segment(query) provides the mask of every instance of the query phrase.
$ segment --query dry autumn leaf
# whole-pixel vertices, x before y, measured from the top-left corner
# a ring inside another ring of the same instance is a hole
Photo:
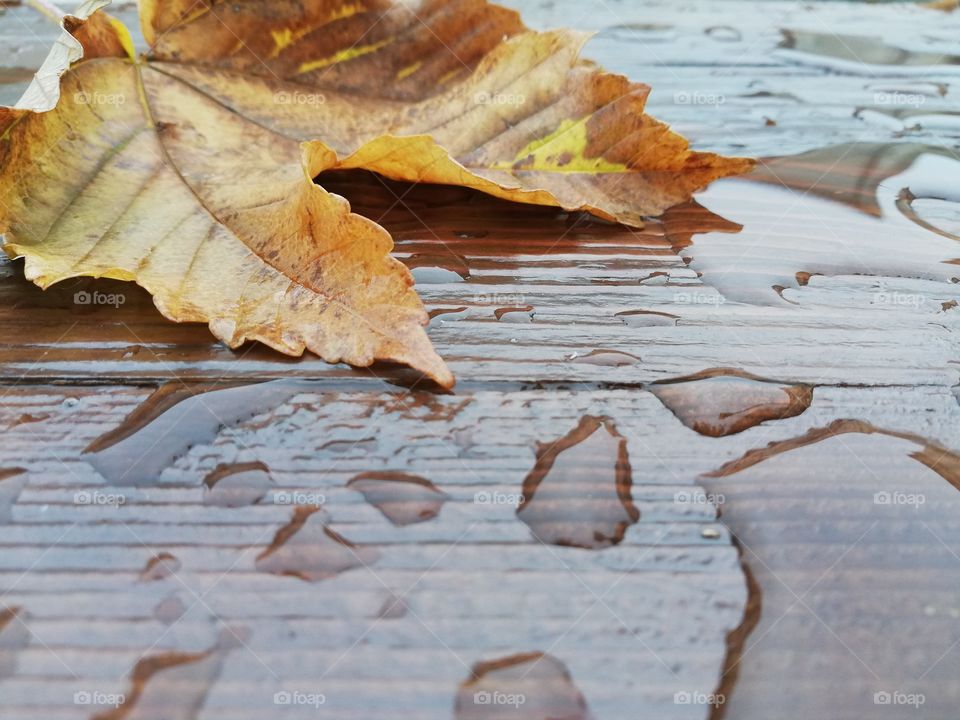
[[[748,170],[750,161],[692,152],[684,139],[642,112],[649,88],[605,72],[578,57],[586,36],[572,31],[530,32],[514,12],[479,0],[314,0],[250,0],[228,4],[189,0],[145,0],[141,4],[142,31],[152,50],[145,59],[134,59],[126,31],[92,0],[63,23],[66,31],[17,109],[0,108],[0,225],[9,255],[26,257],[26,276],[43,287],[79,275],[134,280],[151,292],[161,313],[176,321],[203,321],[231,348],[253,338],[292,355],[308,349],[329,361],[365,366],[380,358],[407,363],[448,387],[454,378],[430,345],[423,328],[426,317],[405,267],[390,257],[391,239],[381,227],[350,212],[349,203],[312,182],[324,169],[365,168],[395,179],[466,185],[506,199],[583,210],[633,225],[682,201],[716,178]]]

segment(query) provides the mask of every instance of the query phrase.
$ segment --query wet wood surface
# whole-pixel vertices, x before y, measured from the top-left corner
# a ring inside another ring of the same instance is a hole
[[[554,2],[516,3],[533,27],[565,25],[598,31],[586,54],[655,88],[648,109],[706,149],[766,158],[752,177],[723,182],[637,231],[546,209],[514,207],[460,189],[411,187],[354,174],[320,179],[390,231],[432,315],[430,335],[460,380],[454,394],[436,394],[403,368],[379,365],[367,371],[284,357],[258,345],[228,351],[203,326],[169,324],[135,285],[77,279],[42,292],[24,280],[19,262],[0,264],[0,547],[0,706],[3,718],[526,718],[955,718],[960,690],[960,530],[958,526],[960,193],[960,17],[915,7],[741,2]],[[19,6],[0,15],[0,102],[13,102],[55,35],[44,19]]]

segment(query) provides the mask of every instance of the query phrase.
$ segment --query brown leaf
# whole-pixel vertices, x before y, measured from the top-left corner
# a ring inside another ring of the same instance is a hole
[[[368,366],[377,358],[407,363],[448,387],[454,378],[432,348],[423,327],[429,319],[413,289],[410,273],[389,255],[392,239],[379,225],[349,212],[349,203],[311,183],[329,152],[321,144],[291,142],[234,114],[192,88],[146,65],[102,56],[76,65],[61,78],[59,105],[45,113],[28,107],[9,112],[13,118],[0,143],[0,230],[6,234],[8,255],[26,257],[25,275],[42,287],[78,275],[134,280],[151,292],[161,313],[177,321],[206,321],[215,335],[233,348],[253,338],[292,355],[309,348],[328,361]]]
[[[143,12],[144,34],[156,40],[151,54],[168,73],[201,90],[234,111],[295,140],[321,139],[342,159],[336,167],[369,169],[398,180],[466,185],[505,199],[585,211],[640,227],[644,216],[658,215],[716,179],[752,169],[752,161],[690,151],[688,141],[643,112],[650,87],[604,71],[579,58],[587,34],[566,30],[533,32],[524,27],[516,13],[480,0],[424,0],[415,11],[406,3],[385,1],[362,3],[340,0],[319,6],[258,0],[239,5],[217,4],[180,18],[169,2],[147,4]]]

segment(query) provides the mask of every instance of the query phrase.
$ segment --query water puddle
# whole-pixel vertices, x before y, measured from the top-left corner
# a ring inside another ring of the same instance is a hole
[[[232,508],[257,504],[273,486],[268,467],[261,461],[219,465],[204,478],[204,504]]]
[[[736,473],[781,454],[812,445],[833,437],[854,433],[868,435],[877,434],[908,441],[916,445],[920,448],[910,453],[910,457],[926,466],[960,490],[960,455],[934,442],[915,434],[882,429],[864,421],[846,419],[835,421],[826,427],[813,429],[799,437],[771,443],[765,448],[751,450],[738,459],[725,464],[718,470],[708,474],[707,477],[722,477]]]
[[[813,387],[803,384],[783,384],[735,369],[717,368],[681,378],[657,382],[650,386],[650,391],[686,426],[703,435],[714,437],[722,437],[739,433],[767,421],[797,416],[808,409],[813,399]]]
[[[25,486],[27,482],[26,470],[22,468],[2,468],[0,472],[0,524],[10,523],[12,519],[12,511],[17,499]]]
[[[872,124],[888,128],[894,132],[901,133],[928,131],[951,135],[960,134],[960,112],[948,111],[927,111],[911,109],[895,109],[871,107],[862,107],[855,111],[854,116]]]
[[[761,306],[786,303],[785,293],[802,287],[802,279],[817,275],[829,276],[858,275],[960,282],[960,246],[951,235],[953,212],[960,212],[960,186],[950,180],[960,174],[960,161],[947,150],[916,144],[862,144],[833,146],[790,157],[768,159],[745,179],[718,182],[697,197],[703,208],[691,203],[668,212],[662,219],[667,236],[705,283],[717,289],[727,299]],[[724,217],[711,223],[712,212]]]
[[[899,199],[898,206],[903,214],[918,225],[935,233],[954,240],[960,240],[960,196],[948,197],[917,197],[911,189],[902,193]]]
[[[363,494],[366,500],[375,507],[394,525],[401,526],[427,521],[437,516],[449,496],[425,478],[399,472],[367,472],[356,476],[348,482],[347,486]]]
[[[322,509],[310,507],[297,507],[290,522],[277,532],[270,546],[256,558],[255,566],[258,571],[274,574],[292,576],[311,582],[326,579],[356,567],[367,566],[375,562],[379,555],[373,548],[355,546],[347,540],[327,527],[329,517]]]
[[[24,612],[22,608],[16,607],[2,607],[0,611],[0,680],[13,675],[17,668],[17,656],[19,651],[28,645],[30,637],[30,632],[25,623]]]
[[[580,355],[575,353],[567,357],[568,362],[580,364],[587,364],[605,367],[621,367],[625,366],[636,365],[641,362],[641,358],[631,354],[619,351],[600,349],[596,349],[584,355]]]
[[[707,492],[725,496],[722,518],[739,545],[751,596],[742,626],[729,636],[729,652],[720,693],[727,697],[723,717],[792,717],[798,706],[811,717],[873,717],[876,694],[911,693],[926,698],[919,715],[932,718],[954,716],[959,694],[943,691],[960,672],[960,655],[954,651],[960,641],[960,605],[957,594],[956,520],[960,507],[960,454],[915,433],[884,429],[862,420],[843,419],[794,437],[751,450],[699,480]],[[811,694],[809,688],[830,688],[830,692]],[[918,712],[916,706],[889,717]]]
[[[454,713],[455,720],[593,720],[586,700],[574,683],[568,668],[559,660],[551,655],[539,652],[531,652],[506,657],[492,661],[477,663],[472,669],[470,679],[462,684],[456,697]]]
[[[523,482],[523,498],[517,510],[517,516],[529,526],[534,536],[544,543],[590,549],[600,549],[621,543],[628,527],[639,520],[639,511],[633,503],[631,494],[632,478],[626,439],[619,434],[610,419],[585,415],[574,430],[558,440],[538,445],[535,466]]]
[[[629,327],[671,327],[676,325],[679,318],[679,316],[667,313],[642,310],[616,312],[615,317],[619,318],[623,323]]]
[[[123,421],[119,427],[103,435],[86,448],[82,457],[114,486],[142,486],[156,483],[162,471],[195,445],[212,442],[223,427],[234,425],[276,407],[307,387],[303,381],[279,380],[245,385],[167,383],[153,393]]]
[[[199,715],[210,689],[219,677],[226,655],[244,641],[230,630],[224,630],[215,646],[209,650],[197,653],[168,652],[143,658],[136,665],[131,674],[131,684],[125,695],[125,701],[115,709],[95,715],[91,720],[195,720]]]
[[[173,575],[181,569],[181,561],[169,552],[160,552],[149,559],[141,572],[139,577],[142,582],[149,582],[163,580]]]
[[[885,70],[898,74],[929,74],[935,70],[938,74],[953,73],[960,75],[960,56],[931,51],[924,52],[905,49],[891,45],[876,37],[813,32],[798,30],[782,30],[783,38],[778,49],[773,52],[773,56],[795,63],[825,68],[846,74],[865,74],[873,77],[878,73]]]
[[[439,255],[415,254],[408,257],[404,261],[414,278],[416,284],[436,284],[459,283],[466,281],[470,276],[469,268],[464,258],[458,255],[448,253]]]

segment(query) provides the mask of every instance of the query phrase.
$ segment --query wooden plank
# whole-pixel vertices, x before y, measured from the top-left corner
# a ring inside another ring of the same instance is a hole
[[[430,335],[461,381],[453,395],[433,395],[403,368],[381,365],[365,371],[283,356],[256,345],[229,352],[201,326],[169,324],[139,287],[79,279],[42,292],[24,280],[18,262],[0,261],[0,471],[0,504],[0,704],[4,718],[88,718],[160,661],[175,663],[144,684],[162,717],[240,718],[461,718],[475,688],[520,692],[531,697],[512,717],[535,718],[541,693],[584,702],[594,718],[954,718],[957,701],[958,535],[953,457],[960,428],[958,329],[958,160],[956,40],[960,17],[897,4],[710,2],[516,1],[531,26],[597,30],[587,52],[610,69],[653,84],[649,108],[704,149],[768,157],[753,177],[723,182],[637,232],[550,210],[515,207],[452,188],[414,188],[355,174],[321,180],[390,230],[432,315]],[[13,102],[56,32],[27,7],[0,8],[0,102]],[[396,526],[349,481],[371,471],[418,475],[446,495],[419,523]],[[257,503],[234,508],[211,505],[204,479],[253,461],[262,464],[273,483]],[[545,544],[516,506],[536,466],[549,492],[527,500],[570,537],[624,538],[599,550]],[[722,372],[717,383],[679,386],[689,408],[654,383],[728,367],[773,381],[742,387]],[[813,389],[810,405],[791,417],[750,405],[798,383]],[[688,427],[690,408],[719,425],[747,417],[745,431],[711,438]],[[76,292],[123,295],[118,305],[77,302]],[[851,432],[796,441],[827,427],[881,429],[883,433]],[[479,662],[500,660],[482,682],[464,685]],[[922,504],[874,502],[878,492],[925,498]],[[926,448],[940,448],[940,472],[916,458]],[[622,450],[629,463],[630,497],[621,502]],[[147,575],[143,569],[161,552],[175,557]],[[556,473],[542,461],[562,438]],[[302,702],[277,705],[277,692],[300,693]],[[123,4],[116,13],[132,25],[136,8]],[[599,434],[576,435],[590,417]],[[246,391],[243,382],[277,381]]]

